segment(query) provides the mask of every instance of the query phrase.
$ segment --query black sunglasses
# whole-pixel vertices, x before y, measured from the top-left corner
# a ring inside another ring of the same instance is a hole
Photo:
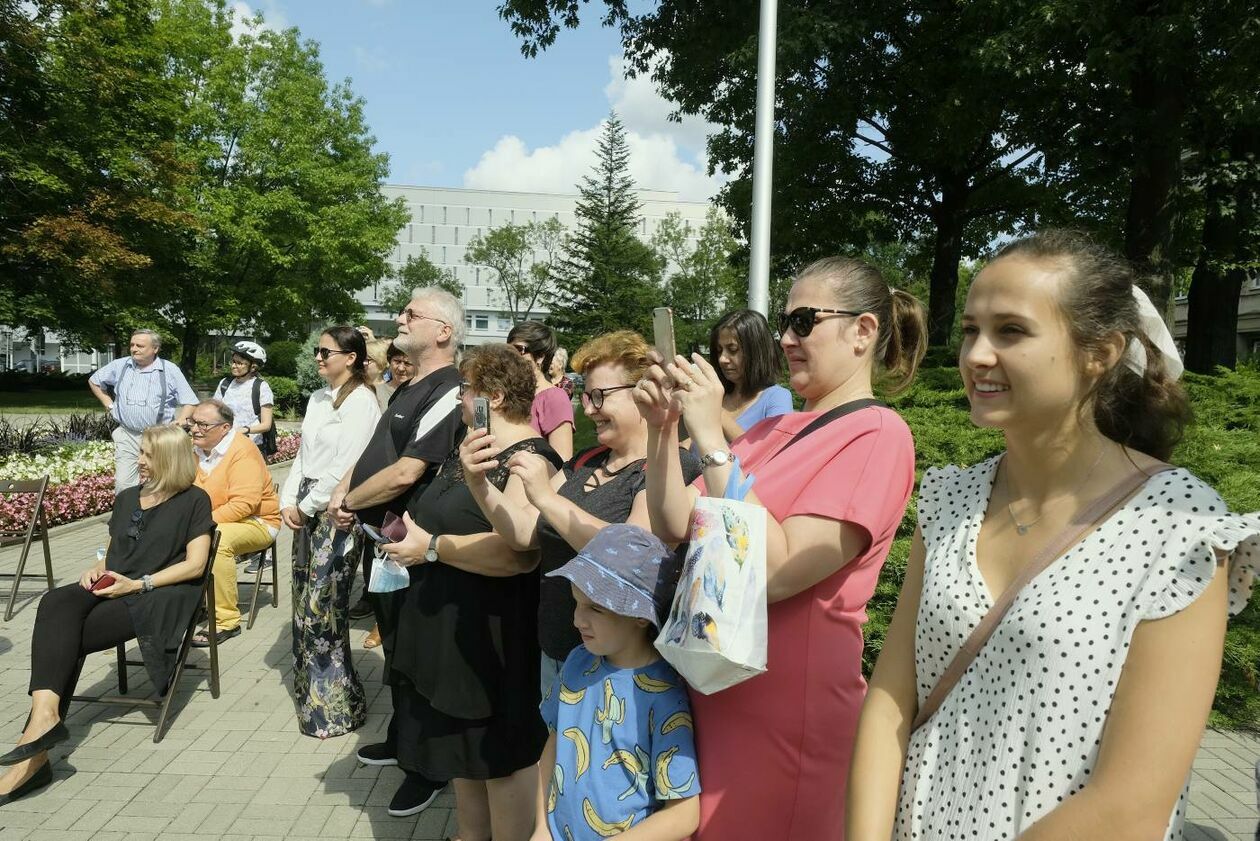
[[[592,408],[597,411],[602,409],[606,396],[611,393],[622,390],[635,387],[631,385],[623,385],[621,386],[611,387],[602,389],[598,388],[582,392],[581,396],[581,400],[584,404],[589,403]]]
[[[143,532],[144,520],[144,510],[138,507],[131,516],[130,521],[130,525],[125,534],[129,538],[134,541],[139,539],[140,534]]]
[[[819,314],[833,314],[847,316],[860,316],[861,312],[827,308],[805,307],[799,307],[790,312],[782,312],[777,314],[777,325],[781,335],[787,332],[789,328],[800,338],[804,338],[810,335],[818,319]]]
[[[333,355],[339,355],[351,353],[351,352],[339,350],[335,350],[321,347],[314,348],[314,357],[326,361]]]

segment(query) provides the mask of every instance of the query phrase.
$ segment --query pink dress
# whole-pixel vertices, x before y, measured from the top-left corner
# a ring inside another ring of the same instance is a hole
[[[761,470],[757,468],[819,414],[813,412],[784,415],[757,423],[731,446],[745,471],[756,475],[753,491],[779,524],[791,516],[812,515],[852,523],[870,534],[870,544],[851,563],[794,597],[768,605],[768,672],[710,696],[692,691],[701,786],[701,822],[694,841],[841,841],[844,837],[844,799],[855,728],[867,685],[861,673],[865,611],[914,484],[914,451],[911,433],[902,419],[890,409],[870,407],[849,414],[804,438]]]

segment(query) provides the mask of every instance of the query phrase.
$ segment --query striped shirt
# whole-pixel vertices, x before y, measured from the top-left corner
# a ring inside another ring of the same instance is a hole
[[[134,432],[140,432],[149,426],[173,421],[180,405],[196,405],[198,400],[179,367],[160,358],[146,368],[140,370],[130,356],[114,360],[92,374],[90,381],[101,388],[113,391],[114,402],[110,414],[122,426]],[[161,395],[164,370],[166,394]],[[121,389],[116,388],[121,377]]]

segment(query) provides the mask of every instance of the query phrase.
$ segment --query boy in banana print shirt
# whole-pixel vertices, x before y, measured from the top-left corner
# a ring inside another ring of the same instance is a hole
[[[683,841],[698,827],[700,790],[694,744],[694,730],[686,688],[674,669],[657,654],[652,642],[676,584],[678,572],[673,553],[651,533],[631,524],[613,524],[602,529],[574,559],[549,574],[569,579],[577,605],[573,619],[583,641],[568,657],[555,683],[546,692],[540,709],[551,733],[542,756],[537,825],[531,841],[592,841],[616,835],[628,841]]]

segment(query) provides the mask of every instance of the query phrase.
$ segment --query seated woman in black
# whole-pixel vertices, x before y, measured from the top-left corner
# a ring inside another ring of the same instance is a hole
[[[80,581],[48,591],[40,601],[32,636],[30,693],[32,702],[28,723],[15,749],[0,757],[0,765],[13,766],[0,779],[0,806],[37,790],[53,781],[46,751],[70,736],[61,718],[62,702],[73,694],[81,659],[88,653],[106,650],[137,638],[145,667],[154,685],[164,693],[182,639],[199,594],[199,583],[207,561],[214,524],[208,494],[192,485],[198,467],[188,435],[176,426],[153,426],[143,432],[139,460],[141,485],[124,490],[116,499],[109,525],[110,544],[105,560],[82,574]],[[93,586],[106,573],[115,581],[92,592]]]
[[[410,569],[411,582],[398,622],[389,679],[404,690],[397,695],[398,765],[431,780],[454,780],[459,837],[465,841],[528,839],[532,832],[538,782],[536,764],[549,734],[538,710],[539,689],[537,616],[539,597],[538,552],[514,552],[493,529],[471,494],[468,482],[489,483],[518,504],[526,503],[520,477],[511,476],[506,461],[513,453],[534,452],[554,471],[563,461],[530,424],[535,382],[533,365],[506,343],[476,347],[461,362],[461,401],[465,423],[472,427],[475,397],[489,399],[491,433],[502,454],[497,468],[466,477],[456,451],[447,459],[432,482],[408,505],[408,538],[381,548]]]

